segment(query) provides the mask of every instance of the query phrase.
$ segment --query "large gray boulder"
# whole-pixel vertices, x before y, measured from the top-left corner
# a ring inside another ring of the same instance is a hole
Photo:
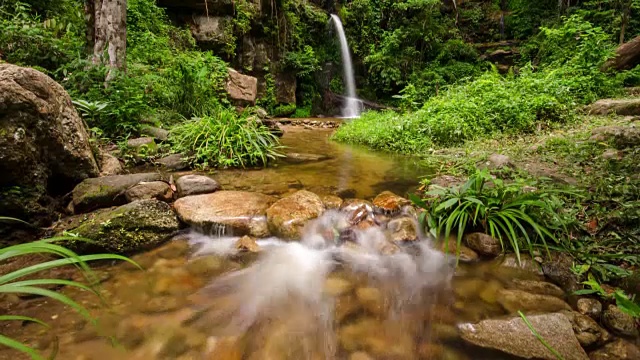
[[[513,318],[483,320],[476,324],[466,323],[458,326],[462,338],[469,343],[486,348],[493,349],[527,359],[534,359],[557,360],[556,356],[539,341],[520,317],[511,317]],[[565,315],[558,313],[526,316],[528,320],[541,337],[566,360],[588,360],[587,355],[576,338],[572,325]]]
[[[218,191],[214,193],[188,196],[178,199],[173,205],[180,220],[205,232],[224,232],[239,236],[248,235],[259,237],[266,237],[270,234],[267,225],[266,212],[270,205],[277,200],[270,196],[258,193],[241,191]]]
[[[40,225],[48,225],[55,215],[56,203],[53,199],[70,191],[74,185],[87,178],[97,176],[100,171],[90,145],[89,136],[84,123],[74,108],[70,97],[62,87],[52,79],[37,70],[6,64],[0,64],[0,175],[0,215],[16,217]]]
[[[136,201],[113,209],[105,209],[93,214],[81,225],[69,231],[87,239],[92,240],[93,244],[76,243],[80,249],[91,249],[96,248],[117,253],[130,253],[149,249],[159,245],[179,229],[179,222],[171,208],[167,203],[152,199]]]
[[[76,186],[72,192],[72,197],[71,206],[76,214],[91,211],[100,208],[121,205],[126,202],[125,192],[134,186],[142,182],[150,182],[162,180],[162,175],[155,173],[141,173],[139,174],[117,175],[96,178],[86,179]]]
[[[236,102],[254,104],[257,97],[257,78],[242,74],[232,68],[228,68],[228,77],[225,88],[228,93],[230,98]]]

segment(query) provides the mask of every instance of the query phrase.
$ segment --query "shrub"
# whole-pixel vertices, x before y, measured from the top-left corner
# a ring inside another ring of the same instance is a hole
[[[443,235],[447,242],[451,233],[456,233],[458,245],[461,243],[463,234],[469,230],[481,230],[499,240],[503,250],[512,249],[520,262],[520,252],[526,249],[531,253],[535,245],[541,245],[547,250],[547,238],[558,242],[551,230],[540,224],[547,218],[556,218],[556,211],[548,200],[551,194],[541,191],[526,191],[522,183],[505,184],[502,180],[492,178],[487,172],[479,171],[470,177],[466,183],[458,187],[446,188],[435,186],[426,193],[426,198],[422,199],[414,195],[410,198],[415,204],[426,210],[420,217],[422,225],[431,229],[436,237]]]
[[[234,167],[263,166],[280,155],[278,151],[279,145],[277,137],[270,132],[268,128],[264,126],[246,113],[239,117],[233,109],[220,109],[211,114],[192,119],[176,126],[171,130],[170,135],[173,151],[187,155],[195,163],[205,167]]]

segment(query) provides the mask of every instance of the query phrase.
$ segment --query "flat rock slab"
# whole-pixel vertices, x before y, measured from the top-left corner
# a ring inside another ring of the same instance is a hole
[[[267,226],[266,210],[275,202],[276,198],[259,193],[240,191],[219,191],[211,194],[195,195],[180,198],[174,204],[174,209],[182,221],[205,232],[212,232],[224,227],[225,232],[240,236],[247,235],[258,237],[266,237],[270,235]]]
[[[86,179],[76,186],[72,193],[72,206],[75,213],[81,213],[91,211],[95,209],[125,204],[126,200],[124,194],[130,188],[142,182],[149,182],[162,180],[162,175],[155,173],[141,173],[139,174],[117,175],[96,178]]]
[[[534,359],[557,360],[556,356],[538,340],[520,317],[514,317],[505,319],[494,319],[484,320],[476,324],[466,323],[458,326],[462,338],[469,343],[486,348],[494,349],[526,359]],[[549,313],[551,314],[533,315],[526,317],[542,338],[566,360],[588,360],[589,358],[577,340],[570,322],[565,315],[558,313]]]
[[[206,176],[200,175],[191,174],[189,175],[182,176],[176,180],[176,186],[179,197],[183,197],[193,195],[205,194],[212,193],[220,189],[221,187],[217,181]]]
[[[330,159],[330,157],[326,155],[311,154],[305,153],[285,153],[284,161],[290,163],[299,163],[314,162],[326,160]]]
[[[630,99],[602,99],[597,101],[589,106],[589,111],[591,114],[600,115],[616,114],[619,115],[640,115],[640,98],[632,98]]]

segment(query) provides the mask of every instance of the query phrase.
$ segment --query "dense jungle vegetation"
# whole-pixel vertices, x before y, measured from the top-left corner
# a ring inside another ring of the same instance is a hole
[[[591,292],[610,299],[617,295],[630,314],[640,315],[637,305],[624,303],[626,295],[601,288],[601,283],[624,284],[633,275],[636,290],[640,263],[640,180],[637,176],[640,154],[636,145],[620,150],[625,154],[618,162],[595,160],[609,144],[589,142],[589,130],[609,120],[584,117],[579,109],[601,98],[625,96],[624,87],[640,86],[640,66],[624,71],[603,71],[603,64],[613,57],[616,46],[640,35],[640,0],[477,0],[458,3],[454,0],[274,0],[268,5],[248,0],[206,2],[225,9],[225,24],[215,43],[204,45],[193,34],[189,25],[155,0],[126,0],[126,56],[118,65],[105,60],[111,51],[103,49],[97,54],[88,4],[81,0],[0,0],[0,61],[39,69],[60,83],[70,94],[98,143],[121,144],[148,125],[170,129],[167,150],[187,156],[192,163],[205,168],[265,166],[279,155],[278,139],[256,118],[259,106],[272,116],[308,117],[332,112],[327,94],[342,94],[343,84],[339,49],[327,23],[331,12],[342,18],[354,59],[359,97],[388,108],[383,111],[369,111],[337,130],[332,139],[378,150],[422,156],[440,172],[472,179],[460,188],[421,192],[411,199],[426,210],[422,218],[424,225],[461,236],[465,230],[478,228],[499,237],[503,248],[520,253],[539,254],[540,248],[570,252],[576,273]],[[509,167],[491,175],[476,169],[495,151],[502,150],[516,160],[526,157],[557,164],[583,182],[563,186]],[[229,67],[258,78],[259,88],[256,104],[237,104],[225,90]],[[524,148],[532,138],[566,130],[562,137],[553,137],[537,149]],[[255,50],[264,45],[266,58],[259,61]],[[283,100],[282,91],[295,93],[295,101]],[[293,81],[279,81],[284,74]]]

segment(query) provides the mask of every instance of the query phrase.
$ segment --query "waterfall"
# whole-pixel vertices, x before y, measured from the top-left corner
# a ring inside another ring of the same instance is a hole
[[[346,87],[346,93],[347,99],[343,106],[342,113],[343,117],[348,118],[356,118],[360,116],[361,108],[361,103],[356,95],[354,73],[348,44],[341,20],[337,15],[331,13],[331,19],[337,32],[340,43],[344,74],[344,80]]]

